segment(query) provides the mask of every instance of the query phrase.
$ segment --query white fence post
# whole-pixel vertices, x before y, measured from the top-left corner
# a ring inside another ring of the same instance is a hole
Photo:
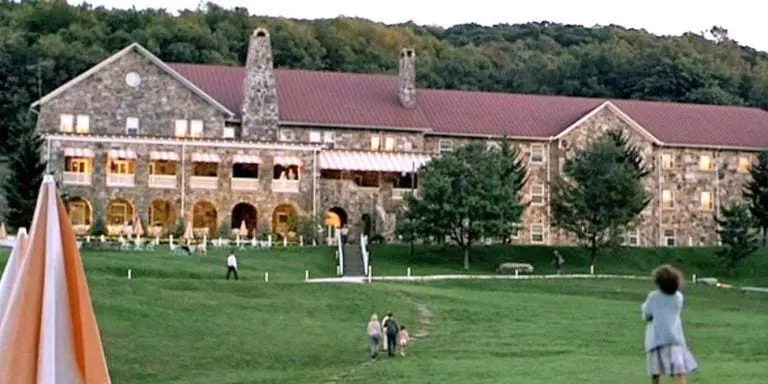
[[[264,281],[267,282],[269,281],[269,272],[265,272],[264,277]]]

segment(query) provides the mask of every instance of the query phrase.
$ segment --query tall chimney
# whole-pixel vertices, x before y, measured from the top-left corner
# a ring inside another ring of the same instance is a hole
[[[415,61],[416,57],[414,48],[403,48],[400,55],[399,66],[399,80],[398,95],[402,106],[408,108],[414,108],[416,104],[416,88],[415,84],[416,78],[416,72]]]
[[[250,139],[277,140],[279,120],[279,115],[277,89],[273,65],[273,59],[269,34],[267,30],[262,28],[256,28],[251,35],[246,59],[244,86],[244,96],[242,108],[242,138]]]

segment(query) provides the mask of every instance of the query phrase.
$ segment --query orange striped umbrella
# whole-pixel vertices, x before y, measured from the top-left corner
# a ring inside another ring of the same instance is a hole
[[[57,194],[55,183],[52,176],[46,175],[42,184],[28,238],[17,242],[0,283],[0,378],[0,383],[39,384],[71,383],[76,384],[100,384],[111,383],[88,287],[73,228],[62,201]]]

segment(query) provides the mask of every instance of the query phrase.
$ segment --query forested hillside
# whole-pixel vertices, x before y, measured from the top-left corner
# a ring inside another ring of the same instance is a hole
[[[249,16],[245,9],[228,10],[213,6],[175,16],[156,10],[110,10],[85,6],[71,7],[60,1],[0,1],[0,143],[5,142],[8,126],[19,112],[25,111],[32,101],[135,40],[167,61],[209,63],[243,64],[250,29],[265,25],[271,32],[276,65],[280,67],[355,72],[395,72],[397,53],[403,45],[417,48],[419,85],[423,87],[665,100],[721,104],[741,104],[768,108],[768,57],[763,53],[739,46],[728,39],[727,31],[716,27],[709,40],[695,33],[678,37],[660,37],[615,26],[594,28],[546,23],[485,27],[468,24],[445,29],[412,25],[389,26],[359,19],[287,20]]]

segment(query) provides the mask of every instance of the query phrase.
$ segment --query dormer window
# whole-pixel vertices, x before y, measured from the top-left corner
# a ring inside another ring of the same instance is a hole
[[[126,120],[126,134],[128,135],[135,136],[139,135],[139,119],[135,117],[128,117]]]

